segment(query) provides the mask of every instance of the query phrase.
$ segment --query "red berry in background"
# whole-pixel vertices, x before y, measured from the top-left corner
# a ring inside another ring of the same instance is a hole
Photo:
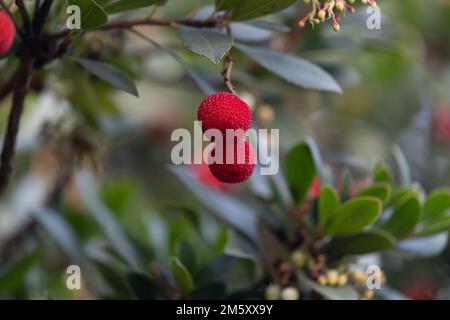
[[[198,120],[202,122],[202,126],[203,132],[209,129],[218,129],[224,134],[226,133],[226,129],[233,129],[235,130],[240,129],[246,132],[251,126],[251,122],[252,114],[250,109],[247,104],[234,94],[230,93],[218,93],[209,96],[203,100],[198,110]]]
[[[440,143],[444,143],[445,144],[450,143],[450,107],[446,106],[442,106],[437,108],[438,109],[433,110],[432,117],[431,122],[432,120],[432,131],[434,139]]]
[[[9,16],[6,12],[2,11],[0,11],[0,56],[1,56],[7,53],[11,48],[13,44],[15,38],[16,32],[14,24]]]
[[[223,158],[223,163],[213,163],[209,165],[212,174],[220,181],[226,183],[239,183],[244,181],[248,179],[252,174],[255,168],[256,160],[256,156],[252,146],[245,141],[242,141],[245,145],[243,149],[245,150],[245,156],[241,159],[244,159],[243,163],[239,163],[238,152],[238,144],[234,143],[224,143],[222,156]],[[226,163],[226,158],[227,152],[230,152],[231,148],[234,148],[234,159],[233,163]]]

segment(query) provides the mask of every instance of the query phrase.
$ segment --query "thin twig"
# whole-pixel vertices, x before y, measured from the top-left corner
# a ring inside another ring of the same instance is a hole
[[[232,71],[234,64],[234,60],[231,56],[230,54],[227,54],[224,61],[224,68],[222,74],[223,75],[225,84],[228,89],[231,93],[236,94],[235,88],[232,83],[231,76]]]
[[[32,72],[34,59],[29,55],[25,53],[22,59],[22,63],[19,70],[17,78],[14,85],[14,89],[12,107],[10,113],[2,151],[0,157],[1,161],[0,166],[0,196],[2,195],[8,184],[13,170],[12,162],[15,154],[15,148],[20,121],[24,106],[25,97],[28,91]]]
[[[223,78],[224,76],[224,81],[226,86],[231,93],[236,94],[235,88],[232,83],[231,76],[232,71],[234,64],[234,60],[232,57],[230,52],[228,52],[224,60],[224,68],[222,72]],[[232,39],[233,37],[231,27],[228,25],[226,28],[227,35]]]

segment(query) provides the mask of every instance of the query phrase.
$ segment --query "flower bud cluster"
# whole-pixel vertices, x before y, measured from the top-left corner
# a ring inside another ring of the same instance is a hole
[[[340,22],[341,15],[347,12],[354,13],[355,11],[354,5],[356,2],[356,0],[304,0],[304,3],[311,6],[311,9],[307,15],[298,22],[298,25],[302,28],[309,24],[313,27],[320,24],[325,22],[327,20],[331,20],[333,30],[337,32],[340,31]],[[360,0],[361,4],[372,6],[377,6],[376,0]]]

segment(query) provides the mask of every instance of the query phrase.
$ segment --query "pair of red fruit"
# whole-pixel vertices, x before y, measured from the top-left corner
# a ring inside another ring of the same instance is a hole
[[[16,32],[15,27],[13,22],[7,13],[3,11],[0,11],[0,56],[1,56],[7,53],[11,48],[14,42],[15,36],[16,36]]]
[[[247,131],[251,126],[252,113],[247,104],[234,94],[230,93],[218,93],[209,96],[202,102],[198,110],[198,120],[202,122],[202,130],[205,132],[210,129],[217,129],[224,135],[222,156],[224,161],[221,163],[213,163],[209,165],[211,173],[220,181],[226,183],[239,183],[248,179],[252,174],[255,168],[256,158],[255,153],[251,145],[247,142],[243,140],[245,153],[244,157],[239,158],[236,140],[230,141],[224,137],[227,129]],[[225,163],[227,153],[232,151],[234,154],[234,159],[233,163]]]
[[[235,95],[230,93],[218,93],[207,97],[200,106],[198,112],[198,118],[202,123],[202,128],[203,132],[209,129],[219,129],[225,136],[227,128],[235,130],[242,129],[245,133],[251,126],[251,121],[252,115],[248,105]],[[238,161],[237,146],[236,141],[228,142],[224,138],[223,151],[222,155],[225,160],[227,152],[234,149],[234,163],[214,163],[209,166],[211,172],[219,181],[227,183],[238,183],[247,180],[252,174],[255,168],[256,159],[254,149],[245,141],[245,154],[244,161]],[[9,52],[15,40],[16,32],[14,23],[6,12],[0,10],[0,56],[4,55]]]

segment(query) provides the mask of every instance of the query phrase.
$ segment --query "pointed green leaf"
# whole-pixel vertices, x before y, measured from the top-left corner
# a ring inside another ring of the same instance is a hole
[[[183,45],[191,51],[207,58],[212,62],[216,64],[224,57],[231,48],[233,44],[233,41],[231,37],[216,30],[204,28],[199,28],[181,27],[178,33]]]
[[[390,184],[386,183],[377,183],[361,191],[357,196],[371,196],[375,197],[379,199],[384,203],[389,199],[391,192],[391,188]]]
[[[372,197],[358,197],[348,201],[335,210],[332,215],[323,228],[326,235],[343,236],[350,235],[359,232],[372,223],[377,219],[381,212],[382,204],[379,199]]]
[[[148,7],[154,5],[162,5],[164,4],[168,1],[166,0],[118,0],[106,6],[105,7],[105,11],[109,14],[113,14],[140,8]]]
[[[414,192],[410,192],[402,197],[398,204],[393,207],[393,211],[392,215],[387,222],[383,223],[381,227],[382,229],[387,231],[393,235],[397,238],[403,238],[411,233],[418,222],[420,217],[421,211],[421,205],[419,200],[417,196]]]
[[[326,249],[334,253],[338,252],[342,254],[353,254],[357,255],[369,253],[374,252],[378,252],[390,249],[395,245],[396,239],[392,235],[385,231],[377,229],[373,229],[346,237],[341,237],[333,238],[329,245],[328,245]]]
[[[180,290],[183,294],[186,294],[190,292],[194,287],[193,281],[191,275],[187,269],[181,262],[178,258],[174,257],[172,257],[170,263],[171,271],[177,285]]]
[[[232,13],[232,20],[246,20],[275,13],[287,8],[292,5],[297,1],[295,0],[247,0],[241,1],[239,5],[235,5],[233,0]]]
[[[210,95],[216,92],[216,90],[179,56],[174,52],[168,48],[162,46],[158,43],[149,38],[142,34],[132,29],[133,34],[134,34],[148,42],[160,50],[164,52],[169,55],[182,66],[197,85],[205,94]]]
[[[85,30],[98,28],[108,22],[108,18],[107,14],[101,6],[94,0],[69,0],[69,5],[75,5],[79,7],[81,11],[81,28]]]
[[[447,214],[431,220],[428,220],[421,224],[417,233],[418,236],[426,236],[450,230],[450,212],[447,213]]]
[[[424,205],[423,213],[421,219],[423,220],[430,219],[434,219],[440,216],[450,209],[450,189],[446,188],[440,188],[433,191],[429,196],[426,201]]]
[[[218,11],[223,10],[230,10],[237,6],[241,4],[242,0],[216,0],[215,3],[216,8]]]
[[[319,224],[323,227],[336,209],[339,205],[340,201],[339,196],[334,188],[330,186],[324,186],[320,192],[319,203]]]
[[[138,92],[136,87],[132,80],[121,70],[109,64],[102,62],[92,60],[88,60],[79,58],[75,58],[74,60],[90,72],[108,83],[112,86],[116,88],[124,91],[138,97]]]
[[[392,183],[392,175],[390,171],[382,162],[378,162],[375,166],[373,174],[373,178],[375,182],[381,182]]]
[[[258,48],[241,44],[237,44],[234,46],[252,58],[256,62],[265,68],[287,81],[296,85],[307,89],[329,91],[331,92],[342,93],[342,88],[330,74],[318,66],[308,61],[292,55],[271,51],[267,49]]]
[[[287,181],[296,204],[300,203],[302,201],[310,187],[316,174],[316,167],[310,147],[306,144],[299,144],[290,150],[287,156],[286,167],[286,173]]]

